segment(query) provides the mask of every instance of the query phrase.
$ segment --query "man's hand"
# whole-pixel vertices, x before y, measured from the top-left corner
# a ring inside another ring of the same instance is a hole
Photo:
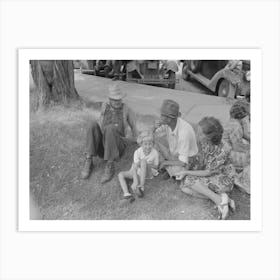
[[[156,120],[154,123],[154,130],[157,130],[162,124],[161,120]]]
[[[186,172],[187,171],[181,171],[179,172],[178,172],[174,174],[176,178],[176,180],[181,180],[187,175]]]

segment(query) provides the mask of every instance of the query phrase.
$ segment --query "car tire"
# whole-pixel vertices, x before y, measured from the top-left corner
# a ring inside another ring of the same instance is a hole
[[[199,60],[191,60],[190,63],[190,68],[193,73],[196,73],[200,71],[201,65],[201,61]]]
[[[188,65],[185,61],[182,68],[182,78],[183,80],[188,81],[190,80],[190,75],[188,73]]]
[[[174,72],[170,70],[168,75],[168,79],[174,79],[175,80],[176,79],[176,75],[175,72]],[[168,84],[168,88],[173,89],[175,89],[175,86],[176,82],[175,81],[173,82]]]
[[[220,83],[217,91],[217,95],[221,97],[228,97],[230,90],[230,86],[231,86],[230,82],[226,79],[223,79]]]

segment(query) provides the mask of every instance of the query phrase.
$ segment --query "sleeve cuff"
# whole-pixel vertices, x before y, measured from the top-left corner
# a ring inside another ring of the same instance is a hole
[[[183,162],[186,163],[188,163],[188,157],[184,155],[179,155],[178,159]]]

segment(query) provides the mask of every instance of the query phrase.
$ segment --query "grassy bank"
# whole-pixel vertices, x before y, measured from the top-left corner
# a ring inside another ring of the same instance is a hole
[[[84,163],[85,128],[88,120],[97,118],[99,114],[100,104],[93,104],[85,102],[84,106],[70,107],[55,107],[44,112],[36,112],[32,110],[30,117],[30,190],[33,194],[38,204],[44,219],[153,219],[216,219],[217,213],[211,201],[189,197],[181,192],[176,182],[171,179],[164,180],[160,177],[150,181],[147,185],[144,199],[138,199],[132,204],[123,204],[121,200],[122,195],[116,175],[111,181],[104,185],[99,184],[105,165],[102,159],[96,159],[92,176],[87,180],[81,180],[79,176]],[[231,194],[237,205],[237,212],[231,215],[229,219],[250,219],[250,197],[236,189]],[[132,161],[133,153],[137,146],[131,142],[122,158],[116,165],[116,173],[129,168]],[[153,121],[153,116],[137,116],[140,128]],[[35,101],[31,97],[31,102]]]

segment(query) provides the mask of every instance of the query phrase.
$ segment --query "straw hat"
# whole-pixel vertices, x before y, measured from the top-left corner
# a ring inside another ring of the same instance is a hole
[[[126,96],[121,90],[118,84],[114,85],[113,85],[109,87],[109,94],[107,95],[109,99],[118,100],[120,100]]]

